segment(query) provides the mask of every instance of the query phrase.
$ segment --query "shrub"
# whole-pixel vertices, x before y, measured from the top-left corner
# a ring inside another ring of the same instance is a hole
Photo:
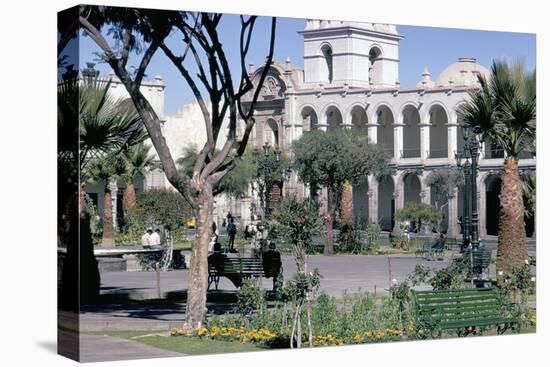
[[[241,315],[246,318],[257,312],[261,313],[263,308],[265,304],[265,293],[261,285],[257,279],[252,278],[250,279],[245,279],[240,290],[237,295],[237,301],[235,305],[235,311]]]
[[[367,242],[365,250],[365,252],[373,252],[377,250],[380,246],[380,240],[381,228],[379,224],[377,223],[370,223],[367,227]]]
[[[430,281],[431,285],[434,290],[451,289],[458,289],[464,287],[464,276],[460,268],[457,264],[454,263],[446,268],[441,269],[437,271]]]
[[[324,335],[335,332],[339,326],[339,315],[340,313],[337,308],[336,299],[322,292],[318,297],[312,308],[312,324],[315,335]]]
[[[356,224],[344,224],[341,228],[339,234],[338,239],[340,250],[343,251],[353,253],[359,253],[363,252],[363,243],[361,237],[361,232]]]
[[[427,282],[430,278],[431,273],[432,273],[430,268],[426,266],[420,264],[416,264],[415,268],[411,274],[409,274],[408,278],[411,282],[412,286],[416,286]]]
[[[398,249],[404,250],[408,250],[409,248],[410,243],[408,237],[405,235],[402,235],[398,236],[394,236],[390,238],[390,242],[392,247]]]

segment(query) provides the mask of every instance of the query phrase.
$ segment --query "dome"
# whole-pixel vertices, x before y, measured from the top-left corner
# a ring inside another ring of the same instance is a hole
[[[457,63],[454,63],[448,66],[438,77],[435,82],[435,86],[474,86],[478,85],[478,75],[484,76],[485,78],[489,78],[490,74],[489,70],[483,66],[477,63],[475,58],[459,58]]]

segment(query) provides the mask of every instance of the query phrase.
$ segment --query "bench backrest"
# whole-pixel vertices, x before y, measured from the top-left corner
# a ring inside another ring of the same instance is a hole
[[[473,326],[476,322],[500,317],[500,313],[502,304],[497,288],[473,288],[471,289],[443,290],[433,291],[413,291],[416,313],[417,322],[424,324],[431,325],[459,323],[465,323],[471,320]]]
[[[262,261],[259,259],[254,257],[250,258],[228,258],[230,257],[224,259],[223,268],[223,274],[230,274],[239,273],[253,275],[262,275],[264,272]]]
[[[491,252],[488,248],[484,248],[472,253],[474,257],[470,258],[470,250],[468,249],[464,251],[463,256],[466,264],[469,264],[472,258],[474,266],[479,267],[486,268],[490,265],[491,257]]]

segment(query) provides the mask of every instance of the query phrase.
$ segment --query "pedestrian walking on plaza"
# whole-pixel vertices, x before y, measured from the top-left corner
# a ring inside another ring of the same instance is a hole
[[[237,232],[237,228],[234,222],[234,221],[233,217],[231,217],[227,226],[227,232],[229,236],[229,243],[228,248],[229,246],[229,252],[235,252],[234,245],[234,240]]]

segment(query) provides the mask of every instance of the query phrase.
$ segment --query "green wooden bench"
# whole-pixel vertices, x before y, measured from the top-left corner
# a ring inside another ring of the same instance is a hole
[[[491,261],[491,251],[488,247],[483,247],[472,253],[471,249],[467,249],[463,252],[462,256],[454,260],[460,266],[471,276],[474,276],[486,274],[488,272]]]
[[[465,336],[472,333],[480,333],[490,327],[496,327],[499,335],[511,328],[519,332],[520,326],[517,305],[512,303],[504,302],[497,288],[470,288],[466,289],[427,291],[413,291],[414,305],[414,319],[417,330],[423,329],[426,336],[439,337],[445,332],[455,331],[459,336]]]
[[[221,276],[228,278],[237,288],[241,287],[243,280],[252,277],[264,277],[265,275],[263,265],[261,259],[254,257],[245,258],[233,257],[224,257],[222,267],[217,267],[209,261],[208,273],[209,271],[208,282],[208,289],[210,289],[211,284],[214,283],[216,291],[218,290],[219,280]]]

